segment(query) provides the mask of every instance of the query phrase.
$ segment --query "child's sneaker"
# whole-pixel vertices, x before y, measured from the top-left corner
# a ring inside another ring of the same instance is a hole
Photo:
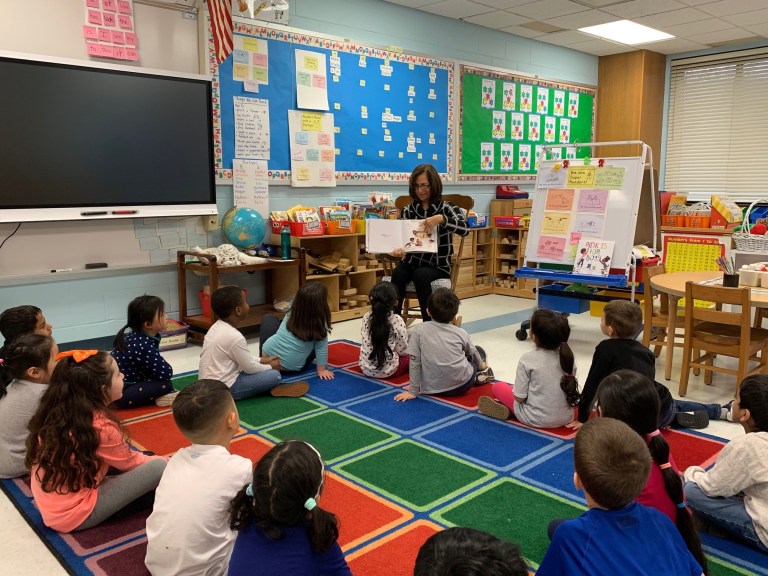
[[[495,380],[494,374],[490,366],[487,366],[484,370],[478,371],[476,382],[479,384],[483,384],[491,382]]]
[[[707,427],[709,423],[709,417],[706,411],[695,411],[693,412],[678,412],[675,416],[676,423],[681,427],[696,429],[702,429]]]
[[[290,397],[294,398],[303,396],[309,391],[309,383],[306,381],[298,381],[292,383],[279,385],[272,388],[270,392],[273,397]]]
[[[509,408],[503,404],[487,396],[481,396],[478,401],[478,408],[479,412],[490,417],[501,420],[508,420],[511,414]]]
[[[720,419],[730,421],[728,422],[733,422],[732,408],[733,400],[722,406],[721,411]]]
[[[175,400],[178,395],[179,391],[175,391],[168,394],[166,394],[155,399],[155,404],[160,407],[164,407],[171,406]]]

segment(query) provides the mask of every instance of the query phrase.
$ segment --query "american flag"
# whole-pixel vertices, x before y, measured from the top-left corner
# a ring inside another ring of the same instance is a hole
[[[233,50],[233,30],[232,9],[231,0],[207,0],[211,23],[212,33],[216,55],[218,62],[223,62]]]

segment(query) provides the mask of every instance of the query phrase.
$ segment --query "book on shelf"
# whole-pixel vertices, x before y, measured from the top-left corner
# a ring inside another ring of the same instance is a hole
[[[611,260],[615,242],[612,240],[605,240],[597,238],[585,238],[583,236],[580,240],[576,250],[576,257],[573,269],[574,273],[598,276],[607,276],[610,269]]]
[[[437,231],[435,227],[429,234],[423,230],[423,220],[367,219],[366,224],[366,250],[370,253],[390,253],[399,248],[403,249],[407,253],[418,252],[437,253]]]

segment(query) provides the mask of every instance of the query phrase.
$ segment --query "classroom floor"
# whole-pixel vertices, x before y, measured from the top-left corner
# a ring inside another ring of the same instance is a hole
[[[470,333],[473,342],[486,350],[489,362],[497,379],[513,383],[518,358],[532,347],[530,340],[520,342],[514,337],[520,322],[530,316],[534,301],[496,295],[490,295],[462,301],[460,314],[463,318],[462,327]],[[0,573],[20,576],[35,575],[58,576],[67,574],[43,543],[39,540],[4,495],[0,491]],[[582,383],[588,372],[594,347],[604,337],[600,331],[598,318],[585,314],[570,316],[571,332],[569,343],[575,354],[578,377]],[[709,403],[724,403],[732,399],[735,391],[735,378],[717,373],[711,386],[704,385],[702,377],[691,377],[686,399]],[[200,347],[193,344],[184,349],[171,351],[164,354],[177,374],[198,369]],[[360,342],[360,319],[335,324],[330,339],[345,339]],[[677,348],[671,381],[666,382],[663,377],[664,353],[656,362],[657,381],[667,384],[675,398],[679,379],[681,350]],[[727,439],[743,433],[741,426],[727,422],[715,421],[704,432]],[[258,338],[249,338],[249,345],[254,352],[258,353]]]

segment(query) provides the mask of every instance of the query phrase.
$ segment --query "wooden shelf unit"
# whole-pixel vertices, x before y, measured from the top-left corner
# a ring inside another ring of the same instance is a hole
[[[492,228],[470,228],[469,235],[465,237],[460,268],[456,283],[455,292],[459,298],[466,298],[484,295],[493,293],[492,277],[493,273],[493,251]],[[454,251],[458,250],[460,238],[454,234]]]
[[[266,303],[250,306],[248,318],[238,327],[242,328],[259,325],[263,316],[268,313],[280,314],[275,311],[272,303],[274,298],[290,300],[303,282],[303,253],[299,253],[299,257],[292,260],[281,261],[277,260],[259,264],[242,265],[230,267],[218,267],[215,256],[185,251],[177,251],[178,292],[180,320],[190,325],[189,337],[195,339],[202,339],[203,332],[207,331],[216,320],[212,311],[210,315],[199,314],[195,315],[188,315],[186,283],[187,272],[193,272],[202,276],[207,276],[211,294],[219,288],[219,276],[256,271],[264,271],[268,275],[265,282],[266,294]],[[209,261],[207,265],[200,262],[198,256]]]
[[[338,251],[343,258],[347,258],[355,271],[337,273],[315,274],[305,260],[303,271],[305,281],[321,282],[326,286],[332,321],[337,322],[361,317],[371,308],[367,303],[350,306],[343,304],[342,290],[357,288],[357,296],[367,296],[370,290],[384,273],[381,265],[374,268],[360,268],[360,253],[365,241],[365,234],[354,233],[349,234],[314,236],[291,236],[291,243],[293,247],[312,254],[325,255]],[[279,244],[279,235],[272,234],[272,242]]]
[[[535,295],[534,291],[535,281],[528,279],[521,279],[514,276],[515,270],[523,265],[528,234],[528,228],[498,228],[494,229],[494,281],[493,293],[533,299]]]

